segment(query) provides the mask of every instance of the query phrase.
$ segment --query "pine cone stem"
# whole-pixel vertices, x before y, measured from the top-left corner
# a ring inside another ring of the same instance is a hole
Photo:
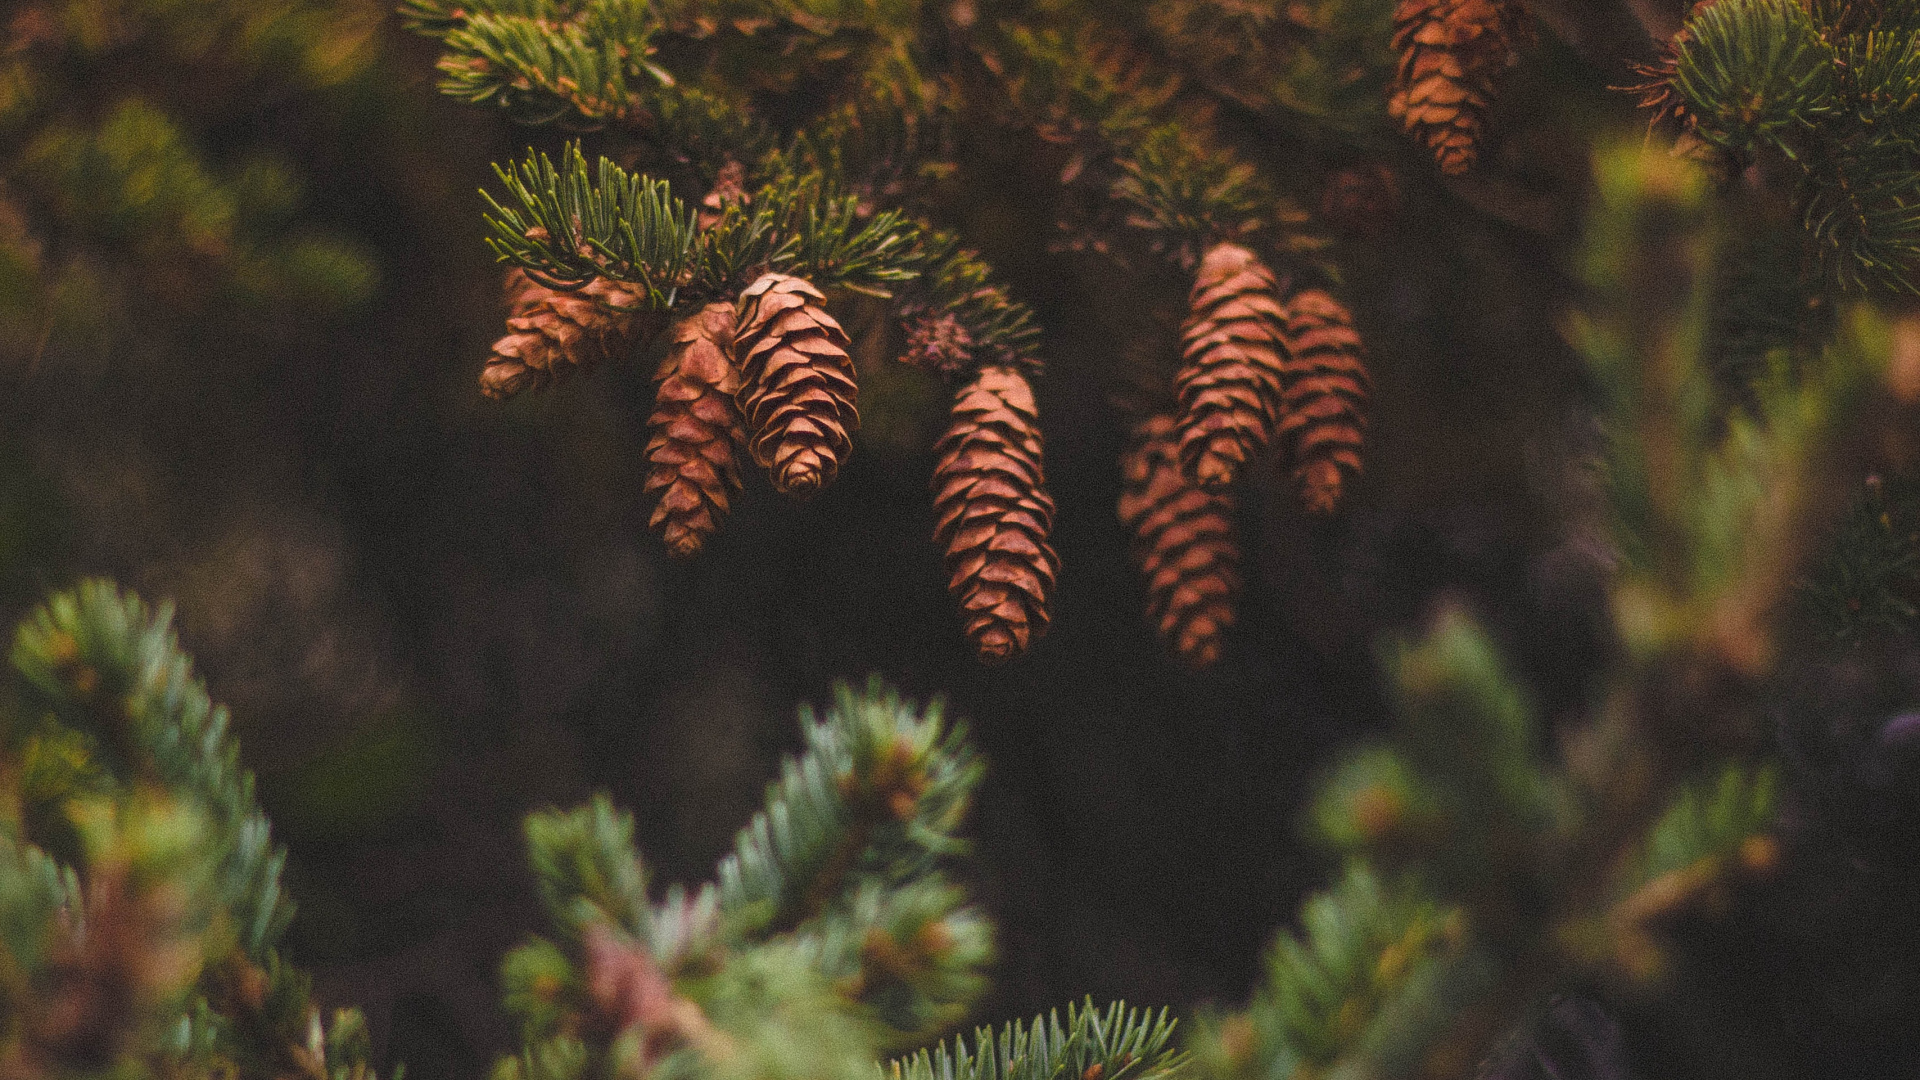
[[[1209,667],[1221,656],[1224,634],[1236,621],[1235,603],[1240,589],[1240,549],[1233,520],[1234,504],[1231,495],[1205,490],[1190,481],[1179,465],[1175,421],[1167,415],[1150,417],[1135,428],[1131,445],[1122,457],[1123,492],[1118,505],[1118,517],[1132,535],[1130,546],[1133,560],[1146,579],[1147,614],[1157,633],[1183,663],[1194,668]]]
[[[851,448],[851,432],[858,429],[857,389],[848,335],[823,307],[825,295],[804,279],[771,272],[758,279],[741,294],[737,310],[735,349],[741,372],[739,403],[750,433],[749,448],[756,463],[769,470],[776,490],[804,499],[830,484]]]
[[[1034,397],[1026,378],[1012,366],[985,366],[956,392],[949,429],[935,447],[938,458],[931,483],[935,494],[935,542],[943,548],[951,592],[958,598],[967,633],[984,662],[999,663],[1017,656],[1043,635],[1049,623],[1048,602],[1059,566],[1049,541],[1055,505],[1044,487],[1041,440]]]
[[[483,394],[501,400],[526,390],[542,390],[560,378],[624,354],[634,338],[634,311],[643,298],[617,282],[600,277],[577,291],[561,291],[542,286],[517,267],[507,273],[504,284],[509,311],[508,333],[495,342],[480,380]]]
[[[732,303],[714,302],[675,322],[669,331],[668,351],[654,377],[659,387],[649,425],[651,435],[645,452],[649,466],[643,489],[658,499],[649,524],[661,533],[670,554],[690,558],[722,524],[728,512],[730,496],[742,489],[736,450],[745,440],[744,426],[734,398],[741,384],[732,356],[735,311]]]
[[[1192,480],[1210,490],[1224,490],[1271,441],[1280,406],[1286,369],[1285,312],[1272,271],[1252,251],[1232,243],[1217,243],[1204,254],[1189,299],[1189,315],[1183,330],[1183,362],[1174,382],[1183,411],[1178,424],[1179,461]]]

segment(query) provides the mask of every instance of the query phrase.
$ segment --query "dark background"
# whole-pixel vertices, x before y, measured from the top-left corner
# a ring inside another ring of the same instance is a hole
[[[526,137],[503,120],[435,95],[431,48],[387,21],[374,74],[345,94],[286,93],[218,102],[207,146],[269,145],[300,166],[310,221],[363,242],[380,272],[371,301],[340,313],[294,316],[218,306],[174,309],[132,288],[110,348],[51,341],[4,371],[9,615],[78,574],[110,575],[150,597],[177,600],[179,629],[217,698],[232,705],[244,754],[291,859],[287,884],[301,907],[288,947],[329,1001],[364,1005],[388,1060],[405,1060],[415,1080],[477,1076],[515,1036],[496,1007],[498,957],[539,922],[517,830],[526,811],[606,790],[635,813],[655,882],[704,880],[797,738],[794,710],[873,672],[968,719],[992,769],[971,825],[978,849],[963,869],[998,922],[1001,960],[981,1021],[1031,1013],[1088,995],[1179,1007],[1244,999],[1267,941],[1331,867],[1297,837],[1305,785],[1339,747],[1388,723],[1372,648],[1386,634],[1414,631],[1439,600],[1467,602],[1489,622],[1551,718],[1582,703],[1608,647],[1590,509],[1566,463],[1591,444],[1577,365],[1553,329],[1585,185],[1584,131],[1633,125],[1629,101],[1604,90],[1612,74],[1551,41],[1511,91],[1488,175],[1442,188],[1411,149],[1398,170],[1403,205],[1382,232],[1348,237],[1342,256],[1379,387],[1368,474],[1340,519],[1310,522],[1292,510],[1277,476],[1258,477],[1244,511],[1250,585],[1227,657],[1213,672],[1182,673],[1152,640],[1115,518],[1123,356],[1162,347],[1124,280],[1048,254],[1031,148],[982,137],[961,156],[976,195],[964,222],[1048,328],[1040,394],[1063,569],[1051,635],[1020,662],[984,670],[962,641],[932,545],[926,481],[945,391],[870,349],[862,361],[867,428],[837,484],[800,506],[753,482],[724,534],[694,563],[671,563],[646,528],[640,465],[650,373],[638,362],[502,405],[482,399],[474,382],[502,314],[474,190]],[[1798,1061],[1849,1060],[1819,1032],[1788,1037]]]

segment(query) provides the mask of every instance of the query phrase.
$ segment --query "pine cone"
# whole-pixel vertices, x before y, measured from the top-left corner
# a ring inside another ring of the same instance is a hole
[[[1233,497],[1194,486],[1183,473],[1176,458],[1175,423],[1162,414],[1138,424],[1122,461],[1124,489],[1118,504],[1119,520],[1132,533],[1131,550],[1134,562],[1146,578],[1148,618],[1160,636],[1184,663],[1202,669],[1219,660],[1224,632],[1235,623],[1235,600],[1240,588],[1238,543],[1233,522]]]
[[[825,296],[805,279],[770,272],[750,285],[739,299],[735,347],[741,374],[739,401],[751,434],[750,449],[757,464],[769,469],[777,491],[807,498],[831,482],[851,446],[850,432],[858,429],[857,390],[846,332],[821,306]]]
[[[1441,172],[1451,175],[1465,174],[1475,161],[1495,76],[1511,63],[1513,52],[1528,27],[1514,0],[1401,0],[1395,12],[1393,47],[1402,54],[1389,101],[1389,114],[1433,150]]]
[[[1364,361],[1364,347],[1346,307],[1323,289],[1306,289],[1289,298],[1286,334],[1290,354],[1280,431],[1302,503],[1309,512],[1327,514],[1337,509],[1345,483],[1363,470],[1362,456],[1371,380]]]
[[[735,448],[745,441],[744,426],[734,399],[740,383],[731,355],[734,317],[733,304],[717,301],[678,321],[671,327],[668,351],[654,378],[660,384],[649,424],[652,433],[645,453],[650,464],[644,491],[660,496],[649,525],[661,531],[670,554],[688,558],[700,550],[706,538],[718,530],[729,509],[729,495],[742,489]]]
[[[1012,366],[985,366],[955,394],[950,428],[935,447],[939,459],[933,474],[936,522],[934,539],[944,550],[950,590],[959,598],[967,633],[985,662],[996,663],[1015,657],[1044,634],[1049,622],[1047,602],[1056,578],[1058,561],[1048,542],[1055,507],[1044,487],[1041,441],[1034,398],[1026,378]]]
[[[1174,384],[1183,409],[1178,435],[1180,464],[1198,484],[1219,491],[1230,485],[1246,462],[1258,455],[1271,439],[1281,400],[1286,364],[1284,330],[1286,318],[1274,276],[1253,252],[1232,243],[1220,243],[1209,249],[1202,260],[1189,298],[1189,315],[1183,330],[1183,363]]]
[[[527,389],[542,390],[559,378],[624,353],[633,338],[633,310],[643,299],[617,282],[599,277],[578,291],[559,291],[540,285],[517,267],[507,273],[504,286],[510,313],[507,323],[510,332],[496,341],[480,379],[481,389],[489,398],[504,399]]]

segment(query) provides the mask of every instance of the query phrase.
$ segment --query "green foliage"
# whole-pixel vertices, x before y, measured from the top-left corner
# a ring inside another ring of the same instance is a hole
[[[1437,906],[1408,881],[1388,884],[1362,862],[1350,862],[1337,885],[1308,899],[1301,911],[1302,936],[1282,933],[1269,954],[1261,983],[1246,1013],[1210,1022],[1197,1050],[1201,1062],[1217,1075],[1282,1079],[1339,1067],[1356,1075],[1403,1075],[1416,1065],[1423,1050],[1461,1007],[1487,988],[1487,964],[1468,943],[1461,911]]]
[[[860,692],[841,685],[825,715],[801,712],[805,753],[784,763],[780,778],[710,885],[691,895],[677,888],[653,905],[633,842],[633,822],[602,797],[575,811],[535,813],[526,824],[530,858],[557,937],[531,941],[508,956],[503,969],[507,1005],[520,1021],[528,1046],[495,1074],[530,1078],[590,1075],[638,1055],[650,1069],[706,1077],[770,1078],[871,1077],[873,1049],[910,1041],[951,1024],[984,988],[983,968],[992,956],[991,926],[939,872],[940,863],[965,847],[955,834],[982,771],[959,727],[946,724],[937,703],[922,711],[876,681]],[[660,979],[658,994],[624,1017],[606,988],[633,979]],[[698,1023],[668,1017],[662,1001],[678,999],[697,1011]],[[584,1014],[611,1037],[577,1041]]]
[[[1703,859],[1729,859],[1738,855],[1742,843],[1771,829],[1776,811],[1779,785],[1777,771],[1770,767],[1751,768],[1733,762],[1724,766],[1713,780],[1683,787],[1665,813],[1654,824],[1627,883],[1640,885],[1670,872],[1698,864]]]
[[[1913,599],[1920,584],[1920,521],[1911,495],[1902,488],[1891,494],[1879,477],[1871,477],[1800,584],[1800,592],[1820,638],[1836,645],[1853,645],[1877,633],[1911,630],[1920,616]]]
[[[1629,571],[1619,608],[1626,640],[1637,649],[1657,650],[1701,632],[1727,635],[1721,644],[1751,660],[1758,656],[1766,607],[1757,600],[1783,588],[1805,543],[1797,508],[1812,504],[1822,458],[1872,387],[1889,348],[1886,326],[1862,309],[1845,316],[1831,345],[1793,368],[1776,352],[1767,376],[1752,388],[1751,404],[1726,410],[1705,346],[1714,308],[1713,285],[1725,227],[1707,199],[1706,179],[1690,165],[1621,149],[1601,155],[1599,199],[1582,269],[1592,301],[1569,321],[1569,333],[1607,394],[1608,474],[1620,545]]]
[[[450,52],[440,63],[442,91],[472,104],[493,103],[524,124],[558,123],[572,130],[589,130],[632,117],[646,88],[673,82],[670,75],[650,61],[651,39],[658,28],[658,14],[647,0],[589,0],[579,3],[550,0],[511,0],[453,5],[434,0],[408,0],[401,12],[410,27],[443,40]]]
[[[970,1042],[956,1036],[950,1047],[946,1041],[893,1063],[882,1071],[886,1080],[1170,1080],[1188,1074],[1187,1056],[1171,1048],[1175,1024],[1166,1012],[1142,1012],[1117,1001],[1100,1010],[1089,998],[1082,1006],[1069,1005],[1064,1024],[1057,1012],[1035,1017],[1027,1026],[1012,1021],[999,1029],[979,1028]]]
[[[1684,100],[1693,132],[1741,164],[1778,155],[1798,181],[1792,199],[1821,262],[1832,279],[1847,290],[1916,290],[1911,268],[1920,252],[1920,186],[1911,167],[1919,118],[1920,54],[1914,31],[1895,20],[1863,21],[1848,6],[1805,5],[1789,0],[1729,0],[1696,12],[1677,46],[1672,85]]]
[[[492,232],[487,241],[501,259],[523,266],[558,287],[583,285],[604,274],[638,286],[652,308],[670,307],[697,238],[693,213],[682,201],[671,197],[666,182],[630,174],[603,156],[592,173],[577,144],[565,151],[558,167],[544,154],[536,153],[508,168],[496,167],[496,173],[517,206],[510,208],[486,194],[494,213],[486,218]]]
[[[9,14],[10,47],[0,59],[0,295],[0,357],[16,361],[72,346],[101,347],[137,325],[150,338],[158,316],[196,316],[219,304],[268,311],[292,319],[349,308],[368,299],[379,271],[365,246],[337,230],[317,226],[306,192],[311,181],[262,139],[236,141],[222,130],[234,120],[209,102],[295,98],[338,100],[368,87],[375,67],[380,7],[365,0],[225,0],[185,5],[165,0],[45,0],[16,6]]]
[[[25,738],[19,750],[28,761],[44,760],[47,739],[65,744],[76,786],[66,789],[43,781],[28,790],[40,800],[22,809],[31,818],[80,791],[126,791],[125,785],[147,782],[204,807],[215,833],[204,842],[220,854],[221,903],[232,912],[242,948],[257,962],[279,938],[292,914],[278,887],[284,856],[272,848],[267,822],[255,804],[251,776],[240,768],[225,709],[214,706],[173,637],[170,608],[151,613],[136,597],[122,597],[110,583],[95,581],[50,599],[19,631],[10,657],[48,718]]]
[[[105,581],[91,581],[53,597],[19,628],[10,658],[26,689],[21,712],[6,726],[0,777],[0,863],[10,867],[0,891],[0,997],[10,1021],[0,1032],[0,1061],[11,1075],[219,1076],[236,1069],[273,1074],[297,1064],[331,1080],[367,1080],[365,1024],[350,1010],[322,1025],[305,979],[274,952],[293,912],[278,883],[284,860],[254,799],[252,778],[240,766],[226,711],[213,704],[172,634],[169,609],[155,611]]]

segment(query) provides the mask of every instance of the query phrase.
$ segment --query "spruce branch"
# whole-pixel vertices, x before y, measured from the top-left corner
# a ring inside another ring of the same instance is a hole
[[[401,10],[408,27],[443,41],[449,52],[437,64],[444,76],[440,88],[445,94],[473,104],[494,103],[520,122],[532,125],[556,123],[583,132],[638,119],[644,89],[673,83],[672,76],[649,59],[660,23],[648,0],[586,0],[578,4],[528,0],[453,6],[437,0],[409,0]]]
[[[954,832],[980,778],[981,766],[966,745],[962,725],[947,726],[937,700],[921,711],[875,681],[862,694],[843,685],[835,688],[834,703],[821,718],[803,708],[802,723],[807,752],[783,766],[781,779],[769,789],[766,806],[738,836],[734,852],[720,862],[718,878],[722,911],[755,934],[799,926],[866,881],[901,882],[928,872],[938,860],[965,848]]]
[[[494,212],[486,217],[491,234],[486,240],[501,261],[523,267],[553,288],[577,289],[603,276],[637,288],[647,309],[669,308],[684,278],[698,234],[692,209],[671,194],[666,182],[628,172],[604,157],[592,172],[576,143],[565,150],[557,167],[544,153],[531,153],[525,160],[494,170],[510,197],[508,206],[485,191],[481,192]]]
[[[1712,5],[1688,20],[1685,39],[1677,47],[1676,85],[1685,96],[1691,113],[1699,118],[1701,134],[1718,145],[1740,152],[1750,151],[1761,139],[1773,140],[1786,131],[1811,126],[1836,107],[1834,79],[1835,56],[1804,7],[1793,0],[1746,0]]]
[[[1057,1010],[1025,1024],[1011,1022],[996,1030],[987,1026],[977,1029],[971,1041],[961,1037],[891,1063],[881,1071],[886,1080],[1176,1080],[1188,1073],[1189,1057],[1171,1047],[1176,1022],[1166,1012],[1129,1008],[1121,1001],[1099,1008],[1090,1000],[1067,1007],[1064,1023]]]
[[[204,805],[214,822],[223,866],[220,876],[221,902],[233,912],[242,948],[256,961],[262,960],[292,918],[292,908],[278,886],[285,855],[272,847],[267,822],[255,804],[252,777],[240,767],[225,708],[214,705],[171,632],[171,607],[154,610],[105,581],[93,580],[70,592],[55,595],[19,628],[10,657],[38,698],[38,703],[69,729],[88,739],[117,792],[139,783],[154,784]],[[72,792],[46,792],[63,798]]]
[[[1302,935],[1282,933],[1269,953],[1262,981],[1247,1012],[1209,1023],[1199,1042],[1197,1057],[1223,1076],[1295,1076],[1345,1066],[1360,1075],[1403,1075],[1419,1061],[1433,1040],[1489,985],[1489,961],[1469,942],[1462,911],[1438,906],[1409,881],[1387,882],[1363,862],[1351,861],[1336,886],[1308,899],[1301,909]]]
[[[7,952],[0,964],[0,997],[37,1021],[0,1032],[0,1070],[27,1078],[114,1067],[125,1076],[272,1075],[328,1080],[371,1080],[363,1019],[349,1009],[323,1023],[306,978],[274,951],[292,912],[278,885],[284,856],[274,845],[221,708],[213,704],[171,632],[169,607],[154,609],[102,580],[54,596],[20,626],[11,655],[39,722],[11,732],[0,765],[0,804],[12,808],[0,863],[17,865],[22,874],[0,889],[0,928]]]

